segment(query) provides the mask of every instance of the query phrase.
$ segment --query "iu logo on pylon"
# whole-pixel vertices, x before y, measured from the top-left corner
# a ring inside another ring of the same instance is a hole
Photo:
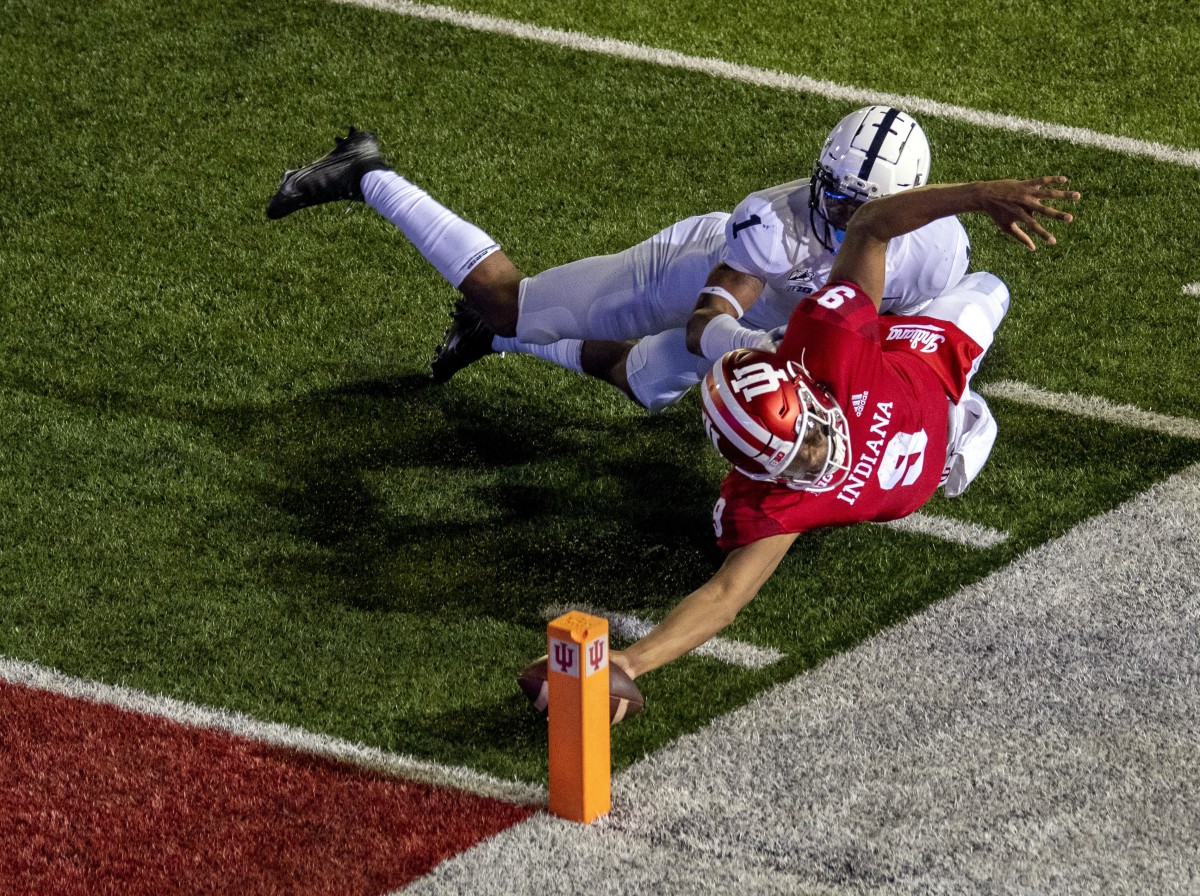
[[[552,668],[559,673],[579,677],[579,653],[578,646],[570,642],[556,639],[551,639],[551,653],[549,659]]]
[[[607,636],[598,638],[587,645],[587,656],[586,675],[589,676],[606,668],[608,664]]]

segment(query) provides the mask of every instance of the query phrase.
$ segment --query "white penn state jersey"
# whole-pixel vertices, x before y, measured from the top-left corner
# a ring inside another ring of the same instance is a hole
[[[786,325],[797,302],[826,284],[836,255],[816,237],[810,222],[809,179],[802,179],[755,192],[744,199],[727,220],[722,261],[732,268],[763,280],[767,284],[760,299],[749,309],[741,322],[752,328],[768,330]],[[917,314],[934,298],[960,282],[969,265],[969,238],[956,217],[946,217],[890,241],[887,251],[886,277],[881,313]]]

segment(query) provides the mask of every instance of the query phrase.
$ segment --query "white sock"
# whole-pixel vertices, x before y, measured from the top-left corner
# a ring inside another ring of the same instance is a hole
[[[365,201],[404,233],[408,239],[451,285],[457,288],[475,266],[500,247],[489,235],[444,207],[422,190],[393,171],[375,170],[363,176],[361,183]]]
[[[583,341],[576,339],[566,339],[547,344],[534,344],[522,342],[515,338],[495,336],[492,342],[492,349],[497,352],[513,352],[530,354],[548,361],[566,369],[583,373],[581,357]]]

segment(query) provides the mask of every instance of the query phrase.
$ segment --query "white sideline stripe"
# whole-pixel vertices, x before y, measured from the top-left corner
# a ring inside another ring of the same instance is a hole
[[[784,658],[784,654],[772,648],[765,648],[734,640],[717,637],[692,650],[691,654],[710,658],[726,664],[748,669],[761,669],[772,665]],[[543,617],[548,621],[572,611],[577,611],[608,619],[611,634],[624,640],[635,641],[643,637],[653,630],[654,623],[638,617],[583,605],[556,605],[543,609]]]
[[[1163,433],[1168,435],[1192,439],[1200,439],[1200,421],[1170,416],[1143,410],[1134,406],[1114,403],[1099,397],[1079,395],[1075,393],[1055,393],[1016,381],[998,381],[973,387],[987,397],[1006,399],[1042,408]]]
[[[1200,297],[1200,282],[1196,282],[1188,284],[1183,287],[1182,292],[1185,295],[1195,297]]]
[[[879,104],[899,107],[918,114],[961,121],[976,126],[1095,147],[1130,156],[1142,156],[1191,168],[1200,168],[1200,149],[1191,149],[1095,132],[1091,130],[978,110],[913,96],[888,93],[686,54],[625,41],[544,27],[472,12],[399,0],[332,0],[342,4],[381,10],[415,18],[437,21],[480,32],[495,33],[554,46],[696,72],[734,81],[861,104]]]
[[[159,718],[191,727],[225,732],[239,738],[343,762],[361,768],[431,785],[456,789],[476,795],[523,805],[546,805],[547,790],[524,782],[500,780],[472,770],[436,764],[276,723],[265,722],[227,710],[210,708],[132,689],[74,677],[34,664],[0,657],[0,679],[15,684]]]
[[[591,890],[631,893],[818,893],[836,896],[963,892],[1144,894],[1196,894],[1200,759],[1195,747],[1200,711],[1195,644],[1200,640],[1200,528],[1200,465],[1195,465],[1109,513],[1091,519],[924,610],[653,753],[613,776],[611,816],[585,829],[540,813],[443,863],[402,891],[407,896],[484,892],[498,878],[511,896],[552,896],[588,890],[581,882],[616,883]]]
[[[984,525],[920,512],[917,512],[901,519],[882,524],[890,528],[909,533],[930,536],[969,547],[987,549],[1008,541],[1008,533]]]

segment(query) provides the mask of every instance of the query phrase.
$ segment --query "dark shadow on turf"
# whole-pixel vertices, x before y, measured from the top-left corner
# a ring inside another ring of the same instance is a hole
[[[554,603],[592,603],[615,609],[646,609],[646,594],[676,595],[705,579],[716,561],[709,515],[717,488],[696,413],[687,407],[655,418],[624,413],[597,419],[594,402],[529,401],[503,388],[437,387],[417,376],[356,382],[271,405],[204,411],[195,420],[230,448],[268,462],[276,474],[256,497],[285,512],[303,549],[285,561],[264,560],[276,585],[310,592],[315,586],[329,599],[368,611],[464,612],[542,626],[541,608]]]

